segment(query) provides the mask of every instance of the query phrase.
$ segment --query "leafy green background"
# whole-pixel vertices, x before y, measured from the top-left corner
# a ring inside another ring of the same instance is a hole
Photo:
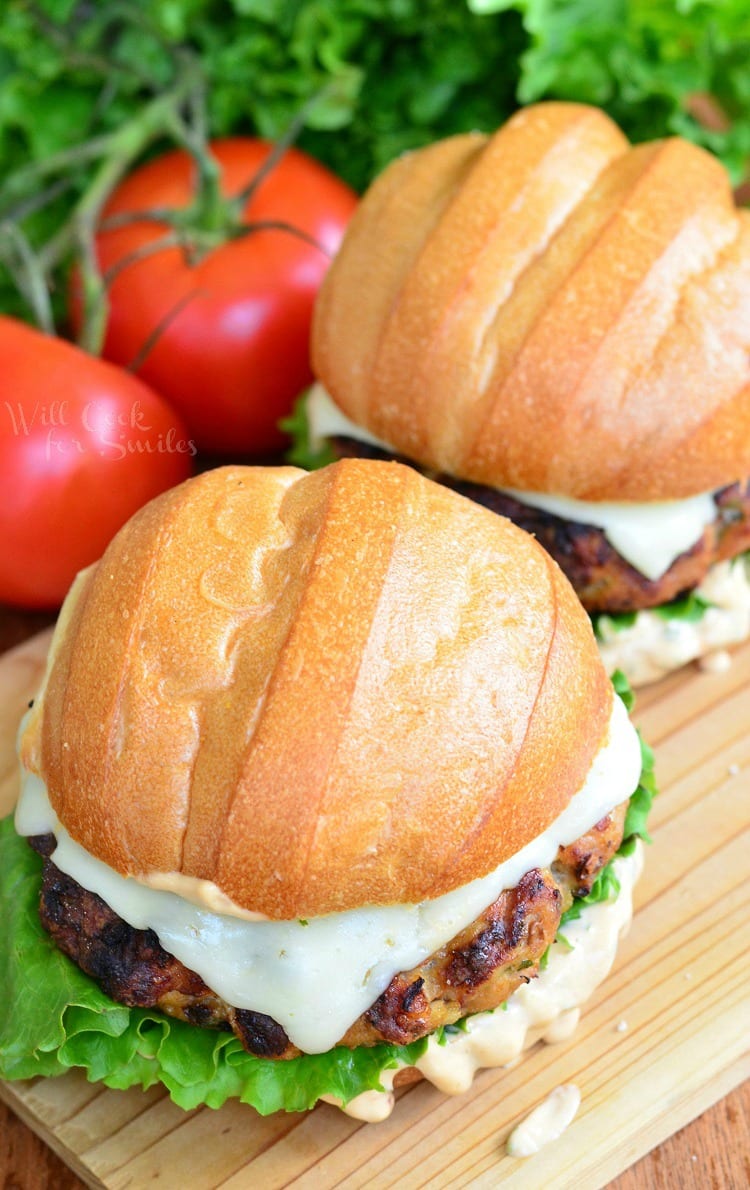
[[[395,154],[459,130],[496,128],[520,104],[553,97],[601,104],[636,141],[678,132],[715,150],[739,182],[750,158],[750,9],[745,0],[278,0],[7,0],[0,7],[0,248],[5,216],[21,202],[26,205],[22,226],[32,245],[44,244],[61,225],[92,175],[89,164],[75,168],[38,210],[39,180],[16,178],[18,169],[119,127],[172,84],[184,66],[185,51],[198,56],[204,77],[209,133],[252,132],[276,138],[306,109],[300,143],[360,191]],[[696,119],[692,98],[698,92],[712,95],[724,114],[724,126],[709,128]],[[0,268],[0,310],[29,315],[5,272]]]
[[[30,316],[1,261],[18,244],[3,222],[12,211],[33,247],[48,243],[92,178],[93,164],[79,163],[51,186],[29,175],[29,165],[121,127],[174,82],[189,55],[197,57],[205,80],[208,133],[256,132],[278,138],[305,108],[300,144],[360,191],[394,155],[450,133],[472,129],[493,130],[519,105],[550,97],[601,104],[636,141],[678,132],[716,151],[738,183],[750,162],[750,17],[746,0],[316,0],[7,0],[0,7],[0,310]],[[723,114],[708,127],[695,117],[694,94],[711,94]],[[51,288],[58,319],[62,312],[63,276],[58,272]]]
[[[122,5],[103,0],[9,0],[0,23],[0,175],[29,156],[39,159],[93,132],[113,127],[135,112],[146,96],[169,85],[175,69],[175,46],[188,43],[202,55],[208,86],[211,129],[218,135],[249,127],[271,137],[281,133],[308,97],[333,80],[334,92],[311,112],[302,142],[359,189],[396,153],[457,130],[495,127],[519,104],[553,96],[603,105],[636,140],[676,131],[710,146],[739,174],[750,154],[750,10],[744,0],[467,0],[132,0]],[[711,92],[723,107],[732,125],[724,131],[707,131],[686,111],[686,97],[696,92]]]

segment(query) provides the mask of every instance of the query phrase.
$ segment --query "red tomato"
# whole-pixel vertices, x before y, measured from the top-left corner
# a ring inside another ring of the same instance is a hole
[[[77,571],[97,559],[120,526],[149,499],[188,476],[195,450],[179,417],[145,384],[110,364],[89,356],[71,344],[43,334],[9,317],[0,318],[0,601],[36,608],[58,607]]]
[[[209,450],[259,453],[274,450],[285,441],[276,424],[310,380],[309,334],[314,298],[356,203],[355,193],[311,157],[290,148],[265,180],[244,210],[244,222],[283,221],[314,239],[320,248],[287,230],[257,230],[213,249],[191,266],[181,248],[166,249],[127,265],[110,286],[111,311],[104,356],[124,366],[133,362],[157,326],[165,328],[137,372],[183,414],[198,445]],[[194,196],[194,165],[183,151],[173,151],[136,169],[113,194],[102,217],[157,208],[184,208]],[[238,138],[215,142],[211,148],[222,169],[222,193],[236,196],[257,172],[272,147],[265,141]],[[99,260],[105,271],[165,234],[166,225],[139,221],[98,235]]]

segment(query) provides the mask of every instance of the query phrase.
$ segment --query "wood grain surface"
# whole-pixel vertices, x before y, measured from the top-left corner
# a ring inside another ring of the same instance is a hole
[[[553,1047],[537,1046],[514,1070],[483,1072],[469,1095],[449,1100],[424,1083],[403,1091],[393,1117],[383,1125],[363,1126],[322,1105],[307,1117],[283,1116],[263,1120],[236,1104],[182,1114],[160,1091],[119,1093],[89,1085],[79,1076],[0,1086],[1,1096],[88,1185],[126,1188],[151,1185],[237,1189],[258,1186],[446,1186],[601,1187],[610,1182],[620,1190],[641,1190],[643,1186],[732,1188],[750,1185],[750,1098],[746,1087],[729,1094],[750,1072],[750,729],[750,646],[743,648],[729,672],[715,676],[688,670],[641,696],[638,717],[656,750],[662,795],[654,811],[654,841],[637,894],[638,914],[611,977],[590,1002],[575,1039]],[[526,1162],[510,1160],[503,1151],[509,1129],[554,1086],[571,1080],[582,1089],[582,1109],[560,1141]],[[35,641],[0,659],[0,804],[16,793],[12,745],[19,710],[37,680],[42,643]],[[0,1177],[4,1186],[68,1188],[79,1184],[21,1124],[0,1116]],[[719,1105],[676,1138],[660,1143],[718,1100]],[[627,1173],[621,1172],[654,1146],[661,1146]]]

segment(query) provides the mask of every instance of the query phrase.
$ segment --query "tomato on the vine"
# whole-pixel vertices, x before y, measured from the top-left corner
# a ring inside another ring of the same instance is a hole
[[[189,476],[195,449],[179,416],[144,383],[113,365],[90,356],[69,343],[41,333],[12,318],[0,318],[0,601],[30,608],[58,607],[77,571],[98,558],[116,531],[144,502]]]
[[[104,350],[105,357],[125,366],[145,355],[135,370],[181,412],[200,447],[219,452],[260,453],[276,449],[285,442],[277,423],[290,410],[297,395],[310,381],[309,334],[314,298],[357,202],[354,192],[315,160],[295,149],[288,149],[262,180],[239,216],[243,225],[257,225],[226,242],[191,254],[188,232],[185,245],[149,250],[170,228],[154,220],[127,221],[97,234],[97,248],[103,273],[110,277],[110,314]],[[196,171],[190,156],[178,149],[140,166],[112,192],[101,221],[155,209],[184,210],[195,197]],[[256,138],[235,138],[214,142],[210,148],[221,169],[221,193],[229,199],[240,194],[259,171],[273,146]]]

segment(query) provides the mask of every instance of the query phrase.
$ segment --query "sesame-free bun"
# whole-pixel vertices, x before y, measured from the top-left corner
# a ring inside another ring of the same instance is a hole
[[[420,902],[486,874],[550,824],[577,791],[606,736],[613,697],[586,617],[561,572],[534,540],[513,525],[400,464],[346,460],[311,475],[294,468],[227,467],[205,473],[151,502],[118,533],[100,562],[80,576],[62,613],[45,684],[22,741],[22,760],[45,779],[53,807],[73,839],[122,874],[178,873],[214,882],[236,905],[276,918],[308,917],[370,904]]]
[[[750,472],[750,213],[735,209],[727,173],[711,154],[678,138],[631,146],[610,119],[594,107],[546,102],[520,111],[491,138],[477,133],[457,136],[404,156],[387,168],[365,195],[318,297],[313,332],[313,368],[343,412],[401,454],[431,468],[491,486],[546,492],[587,500],[645,501],[678,498],[731,483]]]

